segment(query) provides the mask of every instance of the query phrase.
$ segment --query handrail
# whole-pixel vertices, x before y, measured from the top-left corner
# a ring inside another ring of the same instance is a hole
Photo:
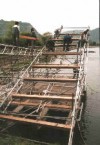
[[[83,47],[83,51],[82,58],[80,64],[79,75],[78,79],[76,92],[74,105],[72,115],[72,125],[71,126],[69,138],[68,145],[72,145],[73,135],[74,132],[73,131],[74,126],[75,126],[77,115],[78,102],[80,100],[80,98],[81,92],[79,92],[83,90],[79,87],[81,87],[80,82],[82,70],[83,61],[85,61],[84,57],[85,57],[84,49]],[[76,100],[78,99],[78,101]]]

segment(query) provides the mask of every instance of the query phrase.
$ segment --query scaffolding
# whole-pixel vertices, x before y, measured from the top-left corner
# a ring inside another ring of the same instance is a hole
[[[69,27],[68,30],[65,34],[62,29],[59,38],[55,38],[51,39],[55,42],[55,52],[48,52],[45,45],[41,50],[34,53],[31,61],[24,69],[19,71],[19,75],[15,81],[13,86],[8,90],[1,94],[1,100],[0,109],[1,107],[0,115],[0,119],[4,119],[12,121],[15,121],[23,123],[28,123],[43,127],[43,126],[50,127],[55,129],[64,130],[69,130],[69,139],[66,145],[72,145],[73,139],[74,130],[76,121],[81,119],[83,104],[82,99],[83,95],[86,90],[86,70],[87,52],[88,42],[85,42],[82,47],[78,46],[78,43],[82,34],[87,28],[81,28],[81,31],[69,30]],[[65,52],[63,50],[63,35],[66,35],[66,33],[70,33],[73,37],[72,38],[72,42],[69,46],[69,51]],[[18,55],[21,61],[22,56],[27,56],[26,49],[22,50]],[[12,56],[12,51],[15,57],[14,49],[15,48],[11,47],[10,56]],[[10,48],[5,46],[2,52],[4,56],[7,48]],[[51,115],[53,111],[55,115]]]

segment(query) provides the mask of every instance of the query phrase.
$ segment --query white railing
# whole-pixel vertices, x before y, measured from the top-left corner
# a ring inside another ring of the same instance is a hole
[[[77,118],[77,110],[79,106],[78,106],[80,102],[81,97],[83,89],[83,85],[87,85],[82,83],[86,83],[82,80],[84,76],[85,78],[84,73],[84,67],[86,59],[85,52],[84,54],[84,49],[83,47],[82,54],[80,64],[79,75],[78,79],[76,92],[74,105],[72,115],[72,120],[70,132],[69,138],[68,145],[72,145],[73,139],[74,129]],[[81,112],[82,114],[82,109]]]

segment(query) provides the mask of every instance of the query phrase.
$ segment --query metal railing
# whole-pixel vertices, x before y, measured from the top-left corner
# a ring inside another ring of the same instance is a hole
[[[80,101],[83,89],[83,86],[86,85],[83,79],[84,79],[84,78],[86,74],[84,72],[84,67],[87,55],[86,57],[86,55],[84,49],[86,48],[82,48],[83,50],[82,49],[82,54],[80,64],[79,75],[78,79],[76,92],[74,105],[72,115],[72,120],[70,132],[69,138],[68,145],[72,145],[73,139],[74,129],[77,118],[77,115],[78,111],[77,111],[79,107],[80,103]],[[82,114],[82,109],[81,112]]]

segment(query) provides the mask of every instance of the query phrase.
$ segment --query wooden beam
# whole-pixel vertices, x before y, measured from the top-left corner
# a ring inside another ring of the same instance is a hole
[[[16,54],[10,53],[2,53],[4,54],[0,54],[0,56],[7,56],[7,57],[11,56],[16,57]],[[27,57],[31,56],[35,56],[31,54],[18,54],[18,56],[24,57],[29,56]]]
[[[71,127],[71,125],[57,123],[53,122],[49,122],[40,120],[29,119],[27,118],[17,117],[10,115],[4,115],[0,114],[0,118],[3,119],[10,120],[11,121],[15,121],[23,123],[28,123],[38,125],[50,127],[56,128],[64,130],[70,129]]]
[[[82,55],[82,52],[66,52],[62,51],[64,52],[43,52],[42,55]]]
[[[69,106],[61,104],[46,104],[45,107],[52,109],[61,109],[68,110],[72,109],[72,106]],[[30,106],[38,106],[39,104],[40,103],[31,102],[33,103],[29,102],[24,102],[18,101],[20,102],[16,101],[12,101],[11,104],[13,105],[17,105]]]
[[[34,68],[60,68],[64,69],[68,68],[69,69],[80,68],[80,66],[76,64],[67,64],[69,65],[64,64],[60,65],[61,64],[36,64],[31,66]]]
[[[24,106],[25,105],[20,105],[16,107],[13,111],[14,112],[18,112],[22,110]],[[24,101],[24,103],[28,103],[29,101],[29,99],[28,99]]]
[[[62,47],[65,45],[62,44],[55,44],[55,47]],[[77,46],[77,44],[69,44],[69,47],[73,46]],[[65,44],[66,47],[68,45],[66,44]]]
[[[47,82],[58,82],[62,83],[71,82],[77,82],[79,80],[77,79],[73,79],[59,78],[24,78],[24,81],[36,81],[40,82],[38,81]]]
[[[72,33],[69,35],[73,36],[77,36],[78,35],[79,36],[83,34],[81,33]],[[66,35],[66,33],[60,33],[60,35]]]
[[[24,94],[20,94],[16,93],[18,94],[12,94],[12,97],[15,98],[19,98],[24,99],[22,98],[27,99],[37,99],[41,100],[39,99],[53,100],[69,100],[69,101],[73,99],[72,97],[67,96],[63,97],[65,96],[51,96],[37,95],[32,95]]]
[[[63,39],[59,38],[58,39],[56,38],[51,40],[56,41],[63,41]],[[77,41],[81,39],[78,38],[72,38],[72,41]]]
[[[28,36],[20,35],[20,38],[25,39],[34,40],[38,40],[38,38]]]

